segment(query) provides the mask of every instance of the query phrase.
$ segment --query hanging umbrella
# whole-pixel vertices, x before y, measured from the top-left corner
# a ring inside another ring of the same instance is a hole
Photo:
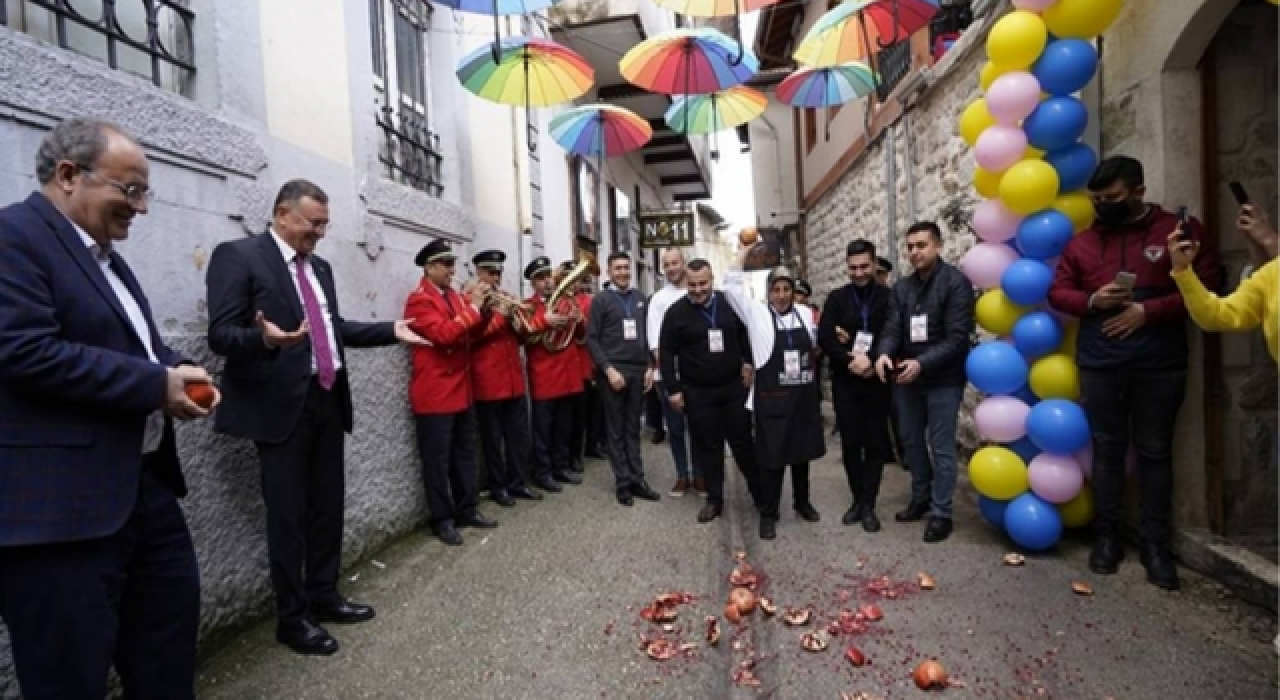
[[[755,54],[717,30],[701,28],[672,30],[646,40],[635,46],[624,55],[619,64],[623,77],[636,86],[654,92],[683,95],[712,93],[744,83],[758,71],[758,61]]]
[[[624,108],[609,104],[588,104],[568,110],[554,117],[550,123],[550,133],[554,140],[566,150],[575,154],[600,158],[614,157],[643,147],[652,136],[652,129],[647,120]]]
[[[527,15],[542,11],[553,5],[556,0],[433,0],[436,4],[463,12],[488,16]]]
[[[479,97],[506,105],[529,107],[542,107],[574,100],[586,93],[593,83],[594,71],[584,58],[570,49],[552,41],[515,36],[502,39],[497,51],[498,60],[494,60],[492,46],[486,45],[471,52],[458,65],[456,75],[465,88]]]
[[[711,133],[735,127],[757,117],[765,111],[767,99],[764,93],[746,86],[736,86],[723,91],[702,95],[678,96],[665,114],[665,121],[673,130],[687,134],[698,133]]]
[[[823,67],[869,58],[878,50],[897,42],[907,40],[917,31],[928,26],[938,9],[938,5],[930,0],[847,0],[822,16],[809,31],[792,55],[799,62],[810,66]]]
[[[874,92],[879,78],[865,63],[855,61],[829,67],[800,69],[785,78],[777,87],[776,93],[779,100],[796,107],[817,108],[838,105]]]
[[[780,0],[654,0],[655,4],[672,11],[683,15],[701,17],[729,17],[751,12],[778,3]]]

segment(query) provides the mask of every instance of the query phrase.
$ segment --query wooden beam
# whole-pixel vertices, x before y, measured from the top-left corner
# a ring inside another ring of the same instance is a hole
[[[660,178],[660,182],[661,186],[666,187],[691,184],[703,184],[703,179],[701,174],[681,174],[683,175],[664,176]]]

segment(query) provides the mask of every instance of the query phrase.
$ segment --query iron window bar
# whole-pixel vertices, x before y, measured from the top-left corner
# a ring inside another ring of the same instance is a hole
[[[429,129],[426,118],[411,109],[396,109],[389,104],[383,104],[376,121],[383,133],[384,144],[378,159],[386,166],[389,179],[402,183],[437,197],[443,193],[442,170],[443,157],[440,151],[440,136]]]

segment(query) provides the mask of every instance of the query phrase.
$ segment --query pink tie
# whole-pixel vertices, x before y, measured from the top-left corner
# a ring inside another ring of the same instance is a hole
[[[317,297],[307,274],[307,264],[305,256],[299,255],[294,258],[297,270],[298,282],[307,321],[310,328],[310,335],[317,368],[318,379],[321,387],[327,390],[333,386],[336,378],[336,371],[325,323]]]

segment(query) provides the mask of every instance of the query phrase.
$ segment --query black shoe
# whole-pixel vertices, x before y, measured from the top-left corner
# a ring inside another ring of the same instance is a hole
[[[477,512],[470,515],[471,516],[457,518],[455,522],[456,527],[469,527],[485,529],[490,529],[498,527],[500,523],[488,518]]]
[[[618,489],[616,492],[616,498],[619,504],[630,507],[634,505],[634,499],[629,489]]]
[[[543,495],[525,486],[511,489],[507,492],[514,498],[535,501],[543,500]]]
[[[604,459],[606,458],[601,448],[594,449],[588,450],[584,452],[584,457],[590,459]]]
[[[718,504],[707,503],[699,512],[696,519],[700,523],[708,523],[719,517],[722,513],[722,506]]]
[[[353,624],[372,620],[375,616],[375,611],[373,607],[345,600],[333,604],[313,604],[310,609],[313,617],[319,622],[326,622],[340,624]]]
[[[849,526],[861,521],[863,512],[863,505],[856,503],[850,507],[842,517],[842,525]]]
[[[568,468],[569,471],[575,474],[582,474],[585,470],[582,460],[575,457],[571,462]]]
[[[552,478],[557,482],[577,485],[582,483],[582,478],[570,472],[563,470],[559,470],[554,472],[553,473]]]
[[[641,499],[649,501],[659,501],[661,497],[658,493],[651,489],[646,482],[641,482],[630,487],[630,493],[634,496]]]
[[[923,541],[927,543],[933,543],[940,542],[947,539],[952,532],[953,528],[952,519],[934,516],[929,518],[923,536]]]
[[[864,531],[870,533],[874,533],[881,530],[881,523],[872,507],[868,506],[863,509],[861,521]]]
[[[915,502],[913,501],[902,511],[894,515],[897,522],[917,522],[923,520],[928,513],[930,508],[930,503],[926,501]]]
[[[820,515],[812,505],[808,503],[794,506],[794,509],[803,520],[810,522],[820,522]]]
[[[516,504],[514,499],[504,491],[494,491],[490,494],[492,500],[500,506],[507,508],[514,507]]]
[[[1146,570],[1148,582],[1164,590],[1175,591],[1180,588],[1177,570],[1172,554],[1166,546],[1154,545],[1144,543],[1141,550],[1141,561]]]
[[[463,543],[463,539],[454,526],[446,523],[434,526],[433,530],[437,537],[445,544],[451,546],[461,546]]]
[[[562,492],[563,488],[552,479],[543,477],[545,478],[535,479],[534,484],[540,489],[552,493],[558,493]]]
[[[1089,559],[1089,568],[1094,574],[1105,575],[1117,574],[1120,562],[1124,559],[1124,549],[1118,539],[1110,535],[1097,535]]]
[[[759,528],[759,537],[763,540],[774,540],[776,537],[776,522],[771,518],[764,517],[760,519]]]
[[[665,431],[654,431],[652,438],[652,444],[661,444],[665,439],[666,435]]]
[[[339,649],[338,642],[322,627],[304,618],[301,622],[284,627],[278,624],[276,638],[278,642],[287,646],[299,654],[325,656],[335,654]]]

